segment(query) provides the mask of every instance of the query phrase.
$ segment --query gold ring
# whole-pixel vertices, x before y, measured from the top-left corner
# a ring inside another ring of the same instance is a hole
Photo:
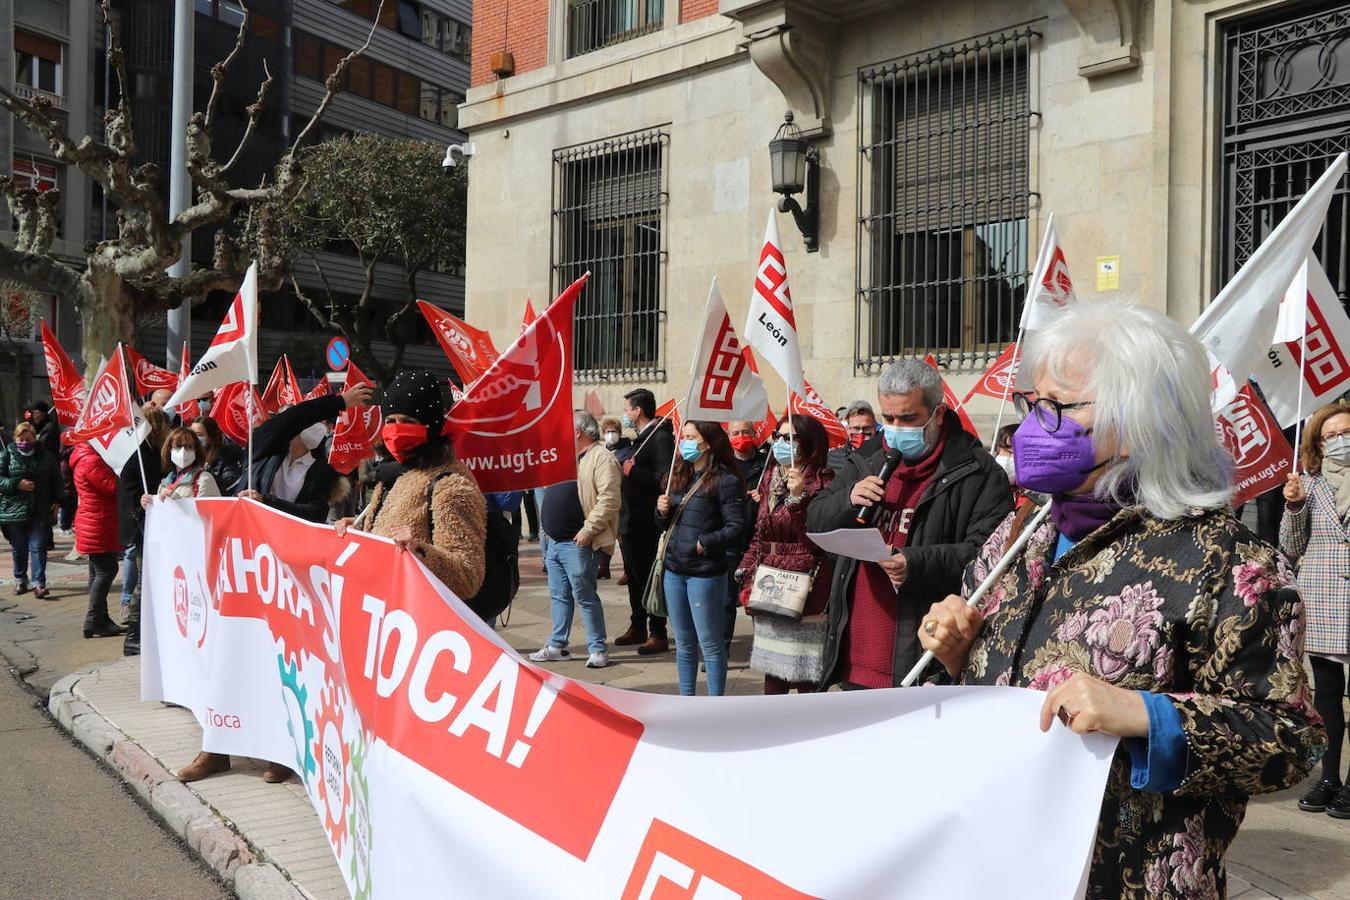
[[[925,633],[931,637],[935,634],[938,624],[936,620],[931,618],[925,621],[924,626]]]

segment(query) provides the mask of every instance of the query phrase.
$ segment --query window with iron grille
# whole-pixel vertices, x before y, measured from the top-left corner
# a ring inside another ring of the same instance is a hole
[[[946,365],[976,364],[993,358],[1013,337],[1028,279],[1029,138],[1032,103],[1031,51],[1039,34],[1028,27],[972,39],[859,69],[858,248],[855,323],[855,372],[868,372],[895,358],[933,354]]]
[[[1229,24],[1224,31],[1222,126],[1223,187],[1220,195],[1218,272],[1219,284],[1227,283],[1340,153],[1350,150],[1350,132],[1344,125],[1350,118],[1350,3],[1342,1],[1280,8],[1277,14],[1245,18]],[[1350,179],[1341,179],[1314,249],[1342,302],[1350,311]]]
[[[664,0],[567,0],[567,58],[579,56],[659,30],[664,25]]]
[[[574,358],[576,377],[584,381],[664,380],[663,339],[665,316],[663,300],[665,209],[665,158],[670,137],[664,132],[647,130],[553,152],[552,283],[554,296],[587,271],[593,273],[577,304],[574,320]]]

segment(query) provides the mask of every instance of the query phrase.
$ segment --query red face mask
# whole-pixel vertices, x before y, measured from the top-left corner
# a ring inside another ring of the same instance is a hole
[[[404,462],[419,447],[428,441],[428,431],[426,426],[420,423],[390,423],[384,424],[381,430],[381,437],[386,447],[398,462]]]
[[[853,449],[858,449],[864,443],[868,436],[864,433],[849,433],[849,443]]]
[[[738,435],[730,438],[730,443],[733,449],[739,453],[746,453],[754,449],[755,444],[753,435]]]

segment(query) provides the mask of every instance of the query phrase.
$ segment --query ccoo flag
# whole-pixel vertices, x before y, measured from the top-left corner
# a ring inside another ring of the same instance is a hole
[[[691,368],[691,381],[685,416],[690,420],[722,421],[741,420],[757,421],[765,415],[768,403],[764,384],[758,375],[747,363],[743,348],[734,330],[715,276],[711,284],[706,309],[703,329]]]
[[[183,380],[164,407],[169,408],[235,382],[257,383],[257,265],[255,261],[248,269],[240,289],[234,298],[221,325],[206,352]]]
[[[753,288],[745,331],[747,344],[755,349],[782,377],[790,393],[806,396],[802,360],[785,262],[776,222],[776,212],[770,209],[764,242]]]
[[[1028,295],[1024,304],[1021,327],[1026,330],[1037,330],[1051,320],[1054,314],[1076,300],[1072,282],[1063,250],[1059,242],[1052,213],[1047,221]]]

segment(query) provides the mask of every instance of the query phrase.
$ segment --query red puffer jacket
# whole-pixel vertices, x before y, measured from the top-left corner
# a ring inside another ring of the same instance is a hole
[[[85,554],[114,552],[123,550],[118,534],[117,475],[88,443],[76,445],[71,455],[70,464],[78,497],[78,505],[74,521],[76,549]]]

